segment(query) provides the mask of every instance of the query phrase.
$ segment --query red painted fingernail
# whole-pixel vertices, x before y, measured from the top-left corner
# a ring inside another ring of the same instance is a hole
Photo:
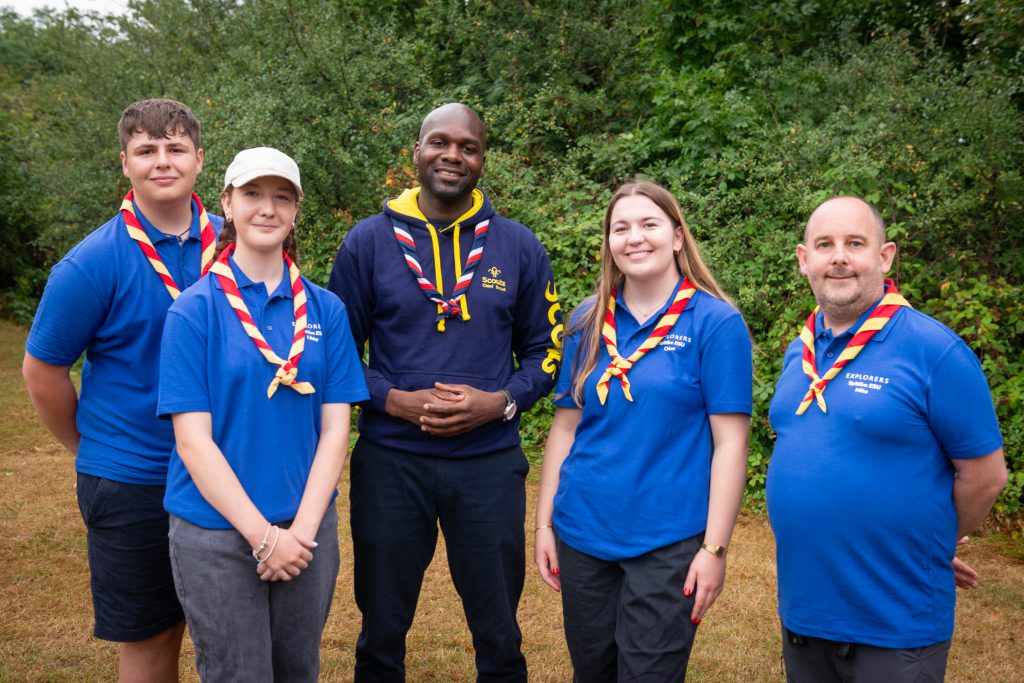
[[[558,576],[559,574],[559,568],[555,567],[557,568],[553,568],[551,572],[553,575]]]
[[[701,621],[700,619],[692,619],[692,623],[698,625],[702,622]]]
[[[683,593],[685,597],[689,597],[692,593],[692,589],[688,588],[684,588],[684,589]]]

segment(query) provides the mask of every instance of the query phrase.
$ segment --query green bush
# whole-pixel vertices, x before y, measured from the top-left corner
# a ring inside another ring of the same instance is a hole
[[[116,121],[126,102],[163,95],[189,102],[204,123],[205,169],[197,189],[213,210],[223,170],[239,148],[277,145],[297,158],[306,190],[300,235],[303,269],[314,281],[325,282],[338,246],[353,223],[414,182],[410,156],[420,119],[431,107],[457,98],[479,108],[490,130],[484,185],[499,211],[532,227],[549,251],[565,313],[591,292],[598,268],[601,216],[614,187],[638,173],[665,184],[677,195],[712,268],[745,315],[755,343],[755,403],[746,502],[763,507],[765,476],[774,440],[766,412],[784,352],[814,302],[793,258],[805,219],[819,202],[835,193],[859,194],[880,207],[901,250],[893,272],[913,305],[957,330],[977,352],[993,389],[1012,475],[996,511],[1008,518],[1024,513],[1024,316],[1020,304],[1024,275],[1024,81],[1019,37],[1024,0],[921,4],[895,0],[690,3],[677,0],[523,3],[494,0],[344,0],[333,3],[240,3],[224,0],[137,0],[132,18],[45,11],[28,20],[0,10],[0,314],[25,320],[31,312],[51,263],[109,216],[127,188],[117,160]],[[547,400],[522,420],[528,452],[539,454],[553,410]]]

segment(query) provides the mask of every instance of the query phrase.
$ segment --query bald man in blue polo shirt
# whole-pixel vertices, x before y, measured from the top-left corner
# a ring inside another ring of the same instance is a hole
[[[779,603],[787,681],[812,683],[849,682],[914,683],[943,680],[954,621],[955,587],[975,585],[976,573],[954,557],[958,540],[982,522],[1007,480],[1002,441],[988,386],[976,355],[951,329],[911,307],[885,275],[894,260],[896,244],[886,241],[884,224],[877,210],[856,197],[834,197],[812,213],[797,253],[801,272],[807,277],[818,304],[786,355],[769,414],[777,439],[767,478],[768,511],[777,546]]]
[[[170,100],[156,99],[137,102],[126,108],[118,125],[123,173],[133,186],[116,216],[83,239],[52,270],[26,344],[22,374],[42,422],[75,458],[78,503],[86,526],[96,637],[120,643],[119,676],[121,683],[178,681],[178,651],[186,622],[173,585],[168,548],[168,516],[162,504],[168,463],[174,441],[170,423],[156,417],[159,352],[165,317],[174,297],[200,277],[211,257],[222,219],[206,213],[193,189],[203,161],[199,122],[186,105]],[[80,395],[76,391],[68,371],[84,351]]]

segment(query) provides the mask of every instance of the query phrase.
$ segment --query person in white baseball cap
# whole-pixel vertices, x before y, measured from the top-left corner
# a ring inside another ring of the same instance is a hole
[[[334,503],[337,482],[347,456],[350,404],[369,397],[344,307],[338,297],[302,278],[295,260],[295,224],[303,191],[296,161],[278,150],[264,147],[242,150],[227,169],[221,201],[226,219],[210,274],[183,293],[169,310],[162,344],[158,414],[172,419],[176,442],[169,468],[165,506],[170,515],[170,543],[174,580],[195,646],[197,667],[202,681],[257,680],[317,681],[319,673],[320,643],[339,567],[338,518]]]
[[[227,191],[229,187],[239,188],[259,177],[270,176],[284,178],[291,182],[295,189],[299,201],[303,196],[298,165],[291,157],[276,149],[268,147],[256,147],[240,151],[228,167],[225,173],[223,190]]]

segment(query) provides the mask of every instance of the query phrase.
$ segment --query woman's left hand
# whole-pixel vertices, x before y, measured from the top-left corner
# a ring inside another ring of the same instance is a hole
[[[724,557],[718,557],[699,548],[690,565],[683,589],[684,595],[689,596],[695,592],[695,601],[691,616],[693,623],[699,624],[707,610],[711,607],[723,588],[726,570],[726,561]]]

